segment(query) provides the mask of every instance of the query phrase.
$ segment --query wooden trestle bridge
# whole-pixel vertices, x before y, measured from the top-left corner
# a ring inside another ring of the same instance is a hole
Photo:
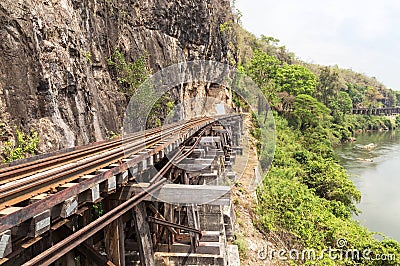
[[[232,168],[236,154],[242,153],[239,144],[243,126],[241,115],[198,118],[136,133],[126,138],[100,142],[25,160],[0,168],[0,265],[193,265],[232,265],[229,249],[235,254],[235,247],[227,245],[227,240],[233,237],[234,214],[229,197],[229,180],[236,178]]]
[[[388,116],[395,115],[399,115],[400,113],[400,107],[384,107],[382,108],[354,108],[352,112],[354,114],[373,115],[384,115]]]

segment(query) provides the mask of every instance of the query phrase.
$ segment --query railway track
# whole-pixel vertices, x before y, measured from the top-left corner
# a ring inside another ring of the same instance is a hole
[[[84,146],[76,150],[69,152],[25,163],[3,168],[0,168],[0,185],[7,183],[14,180],[53,168],[57,167],[72,161],[84,158],[91,155],[91,156],[115,148],[122,146],[124,142],[127,144],[131,142],[144,139],[148,136],[159,133],[162,131],[166,132],[177,125],[174,124],[161,128],[156,128],[147,130],[143,132],[138,132],[133,134],[124,140],[120,137],[117,139],[106,142],[95,146],[91,145]]]
[[[74,248],[79,245],[109,224],[117,219],[130,210],[135,206],[147,198],[152,193],[160,189],[165,184],[167,180],[163,177],[173,165],[180,162],[188,156],[199,143],[200,139],[199,137],[189,149],[183,152],[183,147],[180,147],[161,170],[150,180],[150,186],[127,201],[123,203],[114,209],[108,212],[103,216],[94,221],[53,246],[49,249],[24,264],[24,266],[44,265],[48,265],[52,263]],[[205,130],[203,128],[197,135],[202,136]]]
[[[204,124],[212,120],[209,118],[201,118],[181,123],[173,124],[166,127],[148,130],[132,136],[122,141],[121,139],[85,149],[78,150],[65,154],[42,159],[37,162],[32,162],[4,169],[0,169],[0,210],[24,201],[34,196],[47,191],[52,191],[64,184],[73,181],[102,168],[130,157],[152,147],[161,142],[165,139],[173,136],[178,139],[191,128]]]
[[[152,129],[132,134],[127,138],[113,140],[76,148],[71,151],[57,154],[4,168],[0,168],[0,236],[13,235],[12,245],[16,252],[0,254],[0,264],[7,263],[7,254],[14,258],[27,247],[40,240],[44,233],[50,230],[49,226],[45,231],[38,231],[46,223],[57,230],[59,223],[69,223],[79,215],[88,211],[88,207],[95,203],[107,201],[122,191],[122,187],[116,187],[111,191],[104,190],[104,185],[112,179],[121,181],[121,176],[135,169],[146,176],[145,182],[149,182],[147,188],[135,193],[101,216],[83,224],[79,230],[68,233],[65,239],[56,240],[48,247],[26,260],[20,260],[22,265],[48,265],[56,261],[73,249],[81,247],[86,240],[95,238],[99,232],[114,222],[121,221],[132,208],[142,208],[139,204],[163,187],[166,181],[165,177],[171,174],[170,169],[187,158],[199,144],[204,134],[209,134],[209,126],[222,123],[225,118],[231,119],[231,115],[221,117],[203,117],[168,125],[162,128]],[[77,208],[73,213],[62,217],[59,211],[61,206],[66,207],[69,199],[74,199]],[[96,200],[86,198],[87,192],[92,192],[95,186],[100,187],[102,192],[101,197]],[[155,173],[145,166],[149,161],[152,166],[154,161],[165,165]],[[113,181],[128,187],[138,175],[132,174],[122,183]],[[29,235],[16,232],[28,224],[30,224]],[[169,153],[168,160],[161,159]],[[33,197],[42,199],[32,201]]]

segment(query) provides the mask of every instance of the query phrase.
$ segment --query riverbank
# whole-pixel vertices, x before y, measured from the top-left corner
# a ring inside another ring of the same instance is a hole
[[[400,126],[400,116],[393,117],[383,116],[359,115],[344,115],[340,121],[336,121],[331,127],[330,132],[330,139],[334,147],[338,147],[344,143],[356,141],[355,134],[363,132],[386,131],[395,129]]]
[[[350,128],[353,133],[360,132],[374,131],[379,130],[377,131],[391,130],[397,128],[400,124],[400,116],[381,116],[359,115],[346,115],[344,120],[344,124],[350,127]]]

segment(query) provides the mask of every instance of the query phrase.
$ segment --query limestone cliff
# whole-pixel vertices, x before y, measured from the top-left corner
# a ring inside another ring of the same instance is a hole
[[[41,135],[40,150],[45,151],[83,144],[105,138],[106,130],[118,131],[122,124],[123,116],[128,99],[121,91],[107,64],[107,60],[116,48],[124,53],[128,61],[133,61],[147,52],[149,56],[149,66],[154,72],[164,67],[184,60],[209,59],[224,62],[229,58],[235,62],[236,54],[231,34],[224,34],[220,26],[232,19],[229,0],[94,0],[2,0],[0,4],[0,129],[4,140],[11,138],[14,126],[25,130],[34,129]],[[192,94],[208,95],[206,84],[180,92],[181,97],[188,97]]]

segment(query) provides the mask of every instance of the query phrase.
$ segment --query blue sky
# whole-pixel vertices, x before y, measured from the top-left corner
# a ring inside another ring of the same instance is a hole
[[[390,88],[400,90],[400,78],[398,74],[400,70],[400,0],[301,0],[236,0],[236,6],[243,15],[241,20],[243,27],[258,36],[262,34],[280,39],[280,45],[285,45],[290,52],[294,52],[299,58],[307,62],[317,63],[323,65],[337,65],[343,68],[349,68],[376,78]]]

